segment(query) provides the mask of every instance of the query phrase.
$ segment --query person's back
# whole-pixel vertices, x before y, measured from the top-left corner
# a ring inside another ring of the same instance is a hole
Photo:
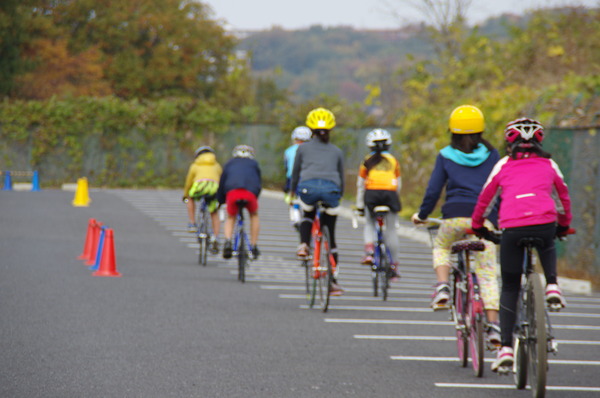
[[[228,161],[225,166],[221,177],[217,197],[219,203],[227,205],[227,217],[224,230],[225,240],[223,251],[223,256],[226,260],[232,257],[232,241],[235,219],[239,210],[237,202],[241,200],[246,202],[246,208],[250,216],[250,241],[253,257],[257,258],[260,253],[257,246],[259,231],[258,200],[262,187],[261,171],[258,163],[255,159],[255,155],[254,148],[247,145],[239,145],[233,148],[232,154],[233,158]]]
[[[337,185],[343,190],[343,180],[340,171],[343,170],[343,152],[336,146],[328,142],[324,142],[318,138],[314,138],[299,147],[296,154],[296,160],[294,170],[292,177],[292,189],[300,182],[315,179],[320,179],[330,181]]]
[[[208,210],[211,214],[213,228],[213,232],[210,243],[210,251],[214,254],[218,253],[218,238],[220,230],[220,223],[217,212],[218,203],[215,196],[218,189],[218,185],[222,171],[221,165],[217,161],[215,154],[212,148],[208,146],[201,146],[195,150],[195,158],[188,170],[184,186],[183,199],[187,206],[188,220],[188,232],[195,233],[198,227],[195,221],[195,200],[202,196],[207,197]]]
[[[537,248],[539,259],[543,269],[546,281],[546,300],[549,305],[563,307],[566,303],[557,282],[556,255],[554,239],[567,231],[571,220],[570,202],[568,190],[558,166],[542,148],[544,133],[543,126],[535,119],[521,118],[507,124],[504,133],[509,155],[496,164],[479,197],[472,216],[472,228],[478,236],[486,237],[489,233],[483,224],[489,210],[497,199],[501,198],[499,223],[503,230],[500,245],[500,254],[502,285],[502,291],[500,300],[501,346],[491,370],[496,371],[501,367],[509,367],[514,363],[513,340],[513,333],[518,298],[520,294],[523,258],[523,250],[518,243],[524,238],[537,238],[542,244]]]

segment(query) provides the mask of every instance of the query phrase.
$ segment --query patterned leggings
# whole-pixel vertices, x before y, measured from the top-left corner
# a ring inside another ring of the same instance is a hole
[[[491,242],[484,240],[486,248],[484,251],[472,253],[473,263],[480,287],[485,310],[499,310],[499,295],[497,275],[498,266],[496,256],[496,246]],[[471,219],[466,217],[455,217],[457,218],[444,219],[434,241],[433,254],[433,265],[434,269],[440,266],[452,266],[451,253],[451,247],[454,241],[463,239],[466,229],[471,228]],[[494,226],[487,220],[486,225],[490,230]]]

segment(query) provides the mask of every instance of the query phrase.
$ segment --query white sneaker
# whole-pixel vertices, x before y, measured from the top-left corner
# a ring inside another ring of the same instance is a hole
[[[492,372],[496,372],[502,367],[512,367],[514,362],[514,352],[512,347],[504,346],[498,351],[496,360],[492,363],[491,368]]]
[[[501,339],[500,328],[498,324],[496,323],[488,323],[487,337],[490,348],[494,347],[494,350],[501,345]]]
[[[447,282],[440,282],[435,285],[435,289],[432,298],[431,307],[435,310],[444,308],[447,304],[450,297],[450,288]]]
[[[547,284],[545,294],[547,304],[552,308],[557,309],[564,308],[566,305],[566,301],[562,295],[562,292],[557,284]]]

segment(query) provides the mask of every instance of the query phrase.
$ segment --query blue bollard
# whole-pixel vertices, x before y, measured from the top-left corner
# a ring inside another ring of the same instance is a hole
[[[5,171],[4,174],[5,172],[4,184],[2,190],[6,191],[11,190],[12,190],[12,182],[11,178],[10,171]]]
[[[105,235],[105,229],[107,228],[106,226],[102,226],[99,238],[98,245],[95,262],[94,265],[90,266],[89,269],[93,271],[97,271],[99,268],[101,261]]]
[[[40,191],[40,187],[38,171],[36,169],[34,172],[33,170],[32,185],[32,191]]]

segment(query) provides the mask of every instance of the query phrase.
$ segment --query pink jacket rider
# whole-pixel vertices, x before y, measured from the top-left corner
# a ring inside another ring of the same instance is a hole
[[[569,226],[572,218],[570,199],[568,193],[568,189],[558,166],[553,160],[540,157],[533,153],[528,153],[515,160],[508,156],[501,159],[494,167],[480,194],[472,216],[472,228],[479,228],[483,226],[484,219],[491,210],[497,198],[501,197],[501,204],[499,214],[499,225],[500,229],[552,223],[557,221],[560,226]]]

